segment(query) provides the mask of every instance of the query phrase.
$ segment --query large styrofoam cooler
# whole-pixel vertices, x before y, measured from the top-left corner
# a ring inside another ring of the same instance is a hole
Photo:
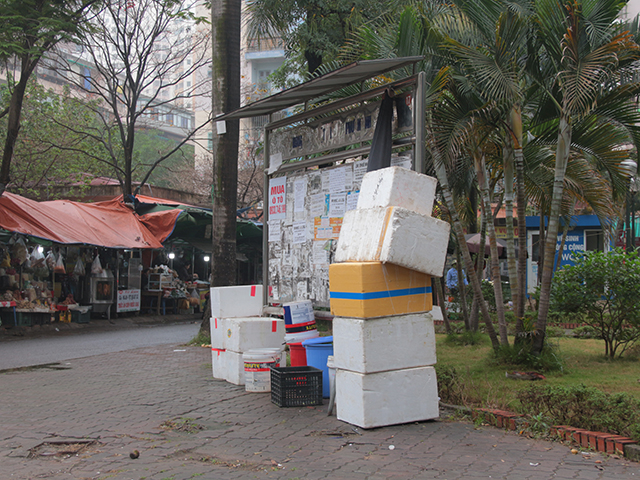
[[[364,374],[338,369],[336,373],[336,393],[337,419],[364,428],[370,428],[433,419],[439,417],[439,402],[435,367],[427,366],[417,368],[396,370],[370,374]]]
[[[213,348],[243,352],[253,349],[260,348],[275,348],[282,347],[285,342],[285,327],[284,320],[278,318],[264,317],[229,318],[221,318],[213,317],[210,322],[211,336],[211,344]]]
[[[434,365],[436,364],[436,349],[433,319],[429,313],[422,313],[369,319],[334,317],[333,322],[334,363],[336,368],[348,370],[359,373],[370,373]]]
[[[442,311],[440,306],[433,306],[433,307],[430,313],[433,318],[434,321],[441,321],[443,320],[443,316]]]
[[[330,302],[332,315],[348,317],[369,318],[430,311],[432,307],[432,296],[431,277],[427,274],[388,263],[374,262],[347,262],[330,264],[329,270]]]
[[[212,348],[224,350],[224,340],[225,336],[226,328],[225,329],[226,322],[224,318],[212,317],[210,320],[210,330],[211,344]]]
[[[230,350],[238,352],[245,352],[252,349],[261,348],[279,348],[284,345],[285,331],[285,327],[284,320],[279,318],[263,317],[250,317],[246,318],[225,318],[224,347],[226,350]]]
[[[210,289],[210,298],[212,317],[217,318],[243,317],[258,316],[262,314],[262,309],[263,305],[262,298],[262,285],[246,285],[240,286],[214,287]]]
[[[213,377],[219,379],[226,379],[226,370],[227,372],[226,363],[226,352],[222,349],[212,347],[212,369]]]
[[[225,380],[230,383],[237,385],[245,385],[245,374],[244,365],[243,352],[228,351],[225,351],[226,365]]]
[[[398,206],[425,216],[431,216],[437,183],[435,178],[400,167],[390,167],[366,173],[363,178],[358,198],[357,209],[365,209],[379,207]]]
[[[438,277],[442,277],[449,237],[450,224],[441,220],[421,215],[400,207],[378,207],[374,208],[351,210],[345,213],[334,258],[336,262],[377,262],[390,263]]]

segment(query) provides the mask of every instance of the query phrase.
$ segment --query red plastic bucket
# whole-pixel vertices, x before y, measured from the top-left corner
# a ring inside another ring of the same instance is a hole
[[[290,359],[292,367],[297,366],[307,366],[307,362],[306,351],[305,347],[302,346],[302,342],[297,343],[292,343],[288,344],[290,352]]]

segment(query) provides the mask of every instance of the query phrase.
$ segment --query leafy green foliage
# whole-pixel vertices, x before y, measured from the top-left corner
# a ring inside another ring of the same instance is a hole
[[[476,345],[481,344],[486,342],[486,336],[480,332],[476,332],[467,330],[463,330],[460,334],[452,333],[447,335],[446,342],[451,345],[457,345],[461,346],[470,345]]]
[[[43,1],[3,0],[0,4],[0,21],[3,27],[0,31],[0,59],[5,61],[15,55],[23,58],[34,57],[39,57],[56,43],[61,40],[70,40],[81,31],[84,25],[81,21],[83,15],[91,6],[101,3],[97,0]]]
[[[628,436],[640,441],[640,401],[625,393],[608,394],[597,389],[580,384],[572,386],[533,385],[518,392],[517,397],[521,404],[521,412],[532,414],[541,414],[548,418],[555,424],[572,426],[593,431],[600,431]]]
[[[67,88],[60,96],[51,90],[47,90],[33,79],[29,81],[23,105],[20,135],[16,141],[11,170],[11,190],[15,193],[27,196],[40,196],[44,190],[48,199],[56,198],[56,190],[46,191],[48,185],[69,186],[71,190],[64,193],[68,196],[79,193],[94,176],[102,175],[109,172],[105,166],[85,153],[98,150],[96,145],[85,136],[76,132],[95,125],[93,114],[86,109],[85,102],[71,95]],[[0,110],[10,103],[10,92],[8,87],[0,89]],[[7,117],[0,119],[0,138],[7,135]],[[64,127],[69,121],[73,122],[69,128]]]
[[[498,365],[517,366],[538,371],[562,371],[564,368],[564,362],[560,353],[557,348],[547,342],[544,348],[540,354],[535,354],[533,348],[532,337],[528,337],[519,342],[512,345],[503,345],[492,352],[492,361]]]
[[[142,179],[158,156],[170,151],[177,146],[178,142],[165,136],[162,131],[154,129],[141,129],[136,132],[132,163],[133,179],[138,182]],[[175,152],[154,169],[150,175],[148,181],[151,185],[162,187],[181,189],[181,177],[188,175],[194,175],[194,149],[193,145],[184,144]]]
[[[485,279],[481,280],[481,288],[483,295],[488,307],[491,312],[497,312],[497,307],[495,297],[494,285],[492,281]],[[511,293],[510,288],[508,282],[502,282],[502,286],[503,298],[507,299],[510,298]]]
[[[579,338],[589,339],[594,338],[598,338],[596,330],[592,327],[588,325],[584,325],[576,328],[572,330],[572,336]]]
[[[298,65],[306,62],[309,73],[313,73],[321,65],[336,58],[349,35],[359,27],[392,10],[403,1],[397,0],[352,0],[347,2],[339,0],[248,0],[247,5],[251,15],[249,23],[249,37],[263,41],[281,38],[289,57]]]
[[[16,140],[20,130],[21,112],[28,81],[42,58],[60,41],[73,41],[87,26],[86,18],[89,11],[101,2],[97,0],[45,1],[25,1],[5,0],[0,3],[0,61],[9,71],[9,66],[21,73],[15,82],[10,76],[7,82],[10,92],[10,100],[6,108],[0,113],[0,117],[7,115],[7,121],[0,170],[0,196],[9,182],[11,165]]]
[[[464,396],[462,392],[463,383],[461,383],[461,378],[454,367],[446,366],[436,365],[436,370],[438,389],[438,394],[443,402],[455,405],[464,405]]]
[[[605,355],[611,358],[622,355],[626,349],[640,339],[640,306],[637,301],[640,284],[640,255],[636,252],[625,253],[621,249],[606,253],[596,251],[577,254],[575,264],[556,272],[551,293],[552,308],[559,312],[580,313],[583,317],[583,321],[594,329],[597,336],[605,340]]]

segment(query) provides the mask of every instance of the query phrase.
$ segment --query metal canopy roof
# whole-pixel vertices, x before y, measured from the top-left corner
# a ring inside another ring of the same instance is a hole
[[[424,56],[412,56],[399,58],[358,61],[308,81],[297,86],[280,92],[215,118],[215,121],[245,118],[270,114],[305,102],[311,99],[333,92],[349,85],[356,84],[380,74],[414,64],[422,60]]]

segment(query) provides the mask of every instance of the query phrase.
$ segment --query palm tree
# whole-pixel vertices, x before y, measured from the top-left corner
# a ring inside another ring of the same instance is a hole
[[[470,85],[477,90],[487,103],[491,103],[504,112],[498,120],[503,132],[504,199],[507,230],[507,254],[512,298],[518,320],[515,332],[521,332],[524,307],[526,268],[526,250],[520,247],[517,265],[515,252],[513,211],[514,189],[514,177],[518,177],[517,192],[519,244],[525,246],[525,213],[526,199],[524,191],[524,175],[522,125],[522,107],[525,97],[525,72],[527,41],[529,37],[530,2],[497,2],[493,0],[480,0],[472,2],[459,0],[454,2],[464,16],[465,22],[460,24],[460,29],[451,31],[447,40],[450,49],[462,63]],[[469,42],[468,23],[472,25],[476,35]]]
[[[557,129],[554,176],[547,235],[544,247],[545,262],[542,271],[539,308],[533,347],[535,353],[541,352],[544,346],[550,291],[566,174],[571,152],[573,127],[577,120],[590,116],[600,123],[604,118],[593,117],[599,109],[605,109],[611,118],[616,116],[616,110],[610,110],[601,103],[611,99],[618,106],[632,100],[638,93],[637,85],[621,85],[618,81],[620,74],[640,58],[640,49],[629,32],[621,32],[616,22],[623,4],[615,0],[571,1],[539,0],[535,3],[537,32],[541,59],[536,79],[550,101],[555,105],[559,117]],[[633,127],[629,125],[630,138],[638,145],[639,138]]]

